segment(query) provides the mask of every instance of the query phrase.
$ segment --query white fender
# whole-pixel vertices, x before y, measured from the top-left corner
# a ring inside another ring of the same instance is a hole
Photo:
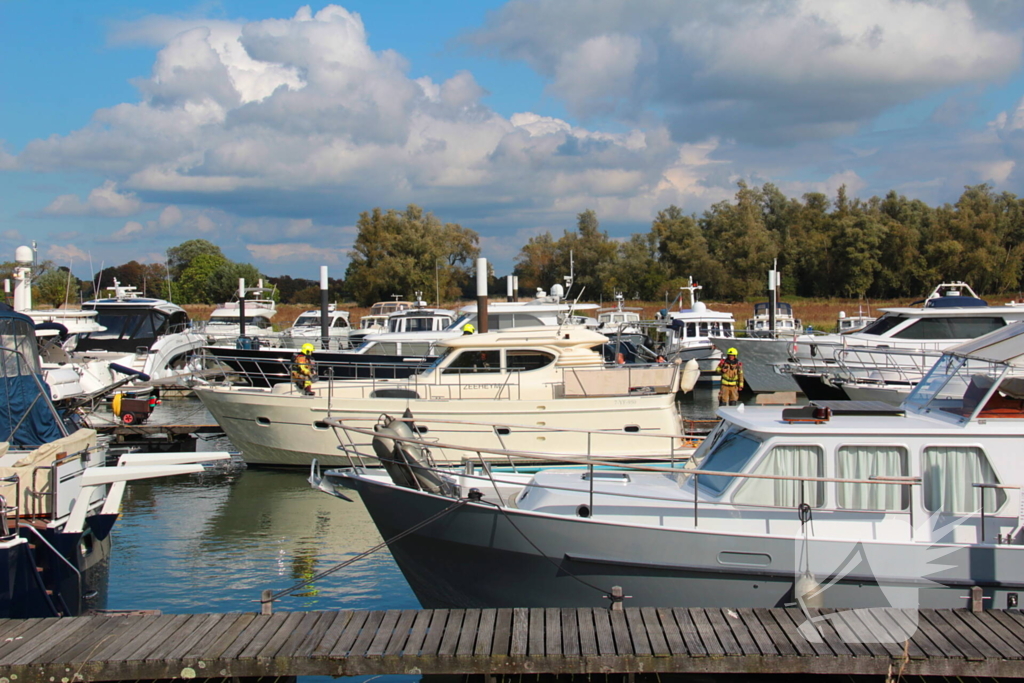
[[[700,370],[696,359],[690,359],[684,364],[680,374],[679,387],[679,391],[684,392],[688,392],[692,391],[700,376]]]

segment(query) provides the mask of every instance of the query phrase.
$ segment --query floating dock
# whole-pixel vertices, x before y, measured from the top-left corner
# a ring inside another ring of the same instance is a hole
[[[112,615],[0,621],[0,677],[12,681],[81,681],[315,675],[343,676],[385,674],[548,674],[685,673],[844,674],[1024,677],[1024,617],[1019,610],[827,610],[655,608],[613,610],[589,608],[467,609],[154,615]]]

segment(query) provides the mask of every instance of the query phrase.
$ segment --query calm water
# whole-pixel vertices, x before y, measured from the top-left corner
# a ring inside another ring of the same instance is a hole
[[[250,470],[216,472],[131,484],[126,492],[121,517],[113,531],[113,549],[105,575],[92,606],[109,609],[155,609],[167,613],[258,611],[261,590],[287,588],[382,542],[361,502],[347,503],[309,488],[306,471]],[[275,611],[358,609],[414,609],[420,606],[386,549],[329,576],[275,604]],[[153,422],[201,424],[213,421],[197,400],[166,400],[154,416]],[[683,404],[683,413],[694,418],[713,417],[716,392],[701,388]],[[232,449],[224,439],[199,444],[201,450]],[[416,677],[390,677],[394,681],[410,681]]]

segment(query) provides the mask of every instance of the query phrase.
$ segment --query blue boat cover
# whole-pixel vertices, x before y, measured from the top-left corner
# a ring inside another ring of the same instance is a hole
[[[17,312],[0,310],[0,441],[9,441],[12,447],[23,448],[34,448],[57,439],[63,436],[50,402],[50,390],[42,379],[33,321],[28,317]]]

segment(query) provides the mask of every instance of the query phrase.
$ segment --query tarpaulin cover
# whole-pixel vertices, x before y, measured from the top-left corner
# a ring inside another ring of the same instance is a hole
[[[9,441],[14,448],[34,448],[63,436],[49,402],[49,388],[42,380],[33,321],[25,315],[11,311],[0,311],[0,441]]]

